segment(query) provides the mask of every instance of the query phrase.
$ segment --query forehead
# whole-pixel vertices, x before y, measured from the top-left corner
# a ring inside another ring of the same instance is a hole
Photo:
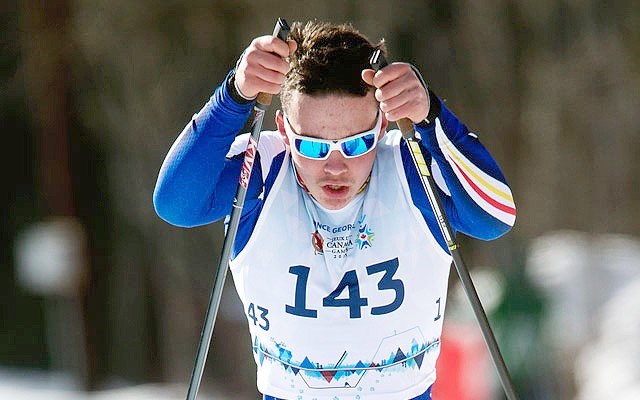
[[[373,95],[372,91],[365,96],[348,95],[340,94],[308,95],[295,91],[291,95],[287,110],[287,117],[293,129],[300,134],[326,139],[339,139],[373,128],[375,123],[378,109],[378,104]]]

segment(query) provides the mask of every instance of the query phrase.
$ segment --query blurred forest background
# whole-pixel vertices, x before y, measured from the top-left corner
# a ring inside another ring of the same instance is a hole
[[[0,383],[31,373],[64,373],[76,388],[93,391],[146,383],[178,383],[180,399],[189,379],[222,242],[222,224],[187,230],[170,226],[155,216],[151,198],[159,167],[174,138],[203,105],[253,37],[271,33],[278,15],[291,21],[312,19],[351,23],[372,40],[386,39],[391,59],[412,62],[453,111],[475,131],[497,159],[513,189],[519,213],[513,232],[489,244],[463,238],[463,252],[475,275],[506,360],[523,399],[638,399],[640,378],[640,118],[640,2],[632,0],[570,0],[296,1],[196,0],[188,1],[48,0],[6,0],[1,4],[0,118],[3,134],[0,180],[9,190],[0,199]],[[229,278],[203,382],[204,393],[228,393],[230,398],[256,399],[255,371],[245,319]],[[453,272],[447,324],[477,331]],[[486,378],[493,381],[492,398],[501,398],[491,366]],[[265,128],[275,126],[267,115]]]

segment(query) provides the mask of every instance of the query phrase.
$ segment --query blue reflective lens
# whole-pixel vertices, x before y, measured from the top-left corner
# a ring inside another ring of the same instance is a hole
[[[295,142],[296,148],[301,155],[311,158],[324,158],[329,153],[330,147],[328,143],[324,143],[311,140],[304,140],[296,139]]]
[[[359,138],[354,139],[346,141],[342,143],[341,148],[344,154],[349,157],[359,156],[365,153],[371,149],[375,143],[375,134],[372,133]]]

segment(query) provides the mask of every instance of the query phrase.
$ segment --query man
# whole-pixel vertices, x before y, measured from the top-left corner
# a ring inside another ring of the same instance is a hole
[[[269,36],[256,38],[204,108],[196,114],[173,145],[161,169],[154,196],[157,213],[172,224],[189,227],[217,221],[230,213],[248,137],[236,135],[249,117],[252,99],[261,92],[281,95],[282,110],[276,113],[277,131],[262,133],[230,267],[248,320],[258,372],[258,388],[266,399],[429,399],[435,375],[451,259],[407,149],[398,130],[386,132],[388,122],[410,117],[422,139],[423,153],[433,169],[450,223],[455,230],[486,240],[502,235],[514,224],[515,212],[511,193],[497,165],[473,133],[452,114],[432,92],[426,90],[408,64],[394,63],[375,73],[368,65],[369,56],[383,43],[374,45],[350,26],[314,22],[293,24],[288,42]]]

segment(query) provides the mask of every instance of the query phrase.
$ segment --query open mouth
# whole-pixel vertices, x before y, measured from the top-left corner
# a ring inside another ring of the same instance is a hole
[[[349,186],[337,184],[329,184],[322,186],[323,190],[327,195],[338,196],[343,195],[348,192],[349,188]]]

